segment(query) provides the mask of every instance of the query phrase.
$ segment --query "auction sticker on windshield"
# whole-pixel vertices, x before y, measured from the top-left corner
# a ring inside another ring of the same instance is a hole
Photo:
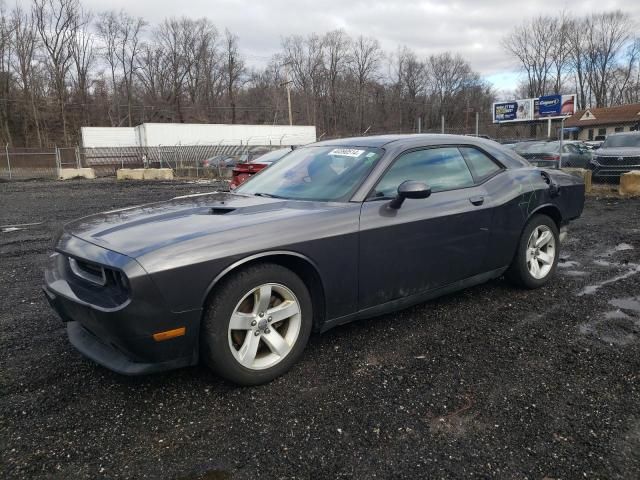
[[[359,157],[363,152],[364,154],[365,150],[357,149],[336,148],[329,152],[329,155],[342,156],[355,157]]]

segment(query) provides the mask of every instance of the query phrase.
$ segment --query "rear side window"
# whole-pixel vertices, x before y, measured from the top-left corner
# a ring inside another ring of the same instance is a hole
[[[495,163],[492,159],[482,152],[472,147],[460,147],[460,150],[469,164],[477,181],[481,181],[495,174],[502,169],[501,167]]]
[[[400,156],[383,176],[376,188],[375,195],[388,197],[395,196],[399,185],[406,180],[413,180],[423,182],[432,188],[432,192],[462,188],[473,186],[474,182],[471,173],[458,149],[453,147],[434,148],[410,152]]]

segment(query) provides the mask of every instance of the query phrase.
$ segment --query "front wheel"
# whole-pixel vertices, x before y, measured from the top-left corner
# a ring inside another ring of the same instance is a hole
[[[301,355],[307,343],[312,327],[312,305],[310,295],[303,281],[292,271],[275,264],[259,264],[247,268],[233,275],[219,286],[210,300],[204,317],[201,338],[201,357],[208,366],[222,377],[241,385],[255,385],[268,382],[289,370]]]
[[[519,285],[531,289],[540,287],[547,283],[556,270],[559,256],[559,234],[557,225],[550,217],[538,213],[529,220],[521,236],[516,254],[506,275],[510,280]]]

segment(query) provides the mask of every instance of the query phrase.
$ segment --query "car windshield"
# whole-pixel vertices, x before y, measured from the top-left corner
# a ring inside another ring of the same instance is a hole
[[[269,163],[274,162],[282,158],[283,156],[292,151],[289,147],[285,149],[280,149],[266,153],[260,156],[255,158],[252,162],[259,163]]]
[[[601,148],[609,148],[632,147],[640,147],[640,134],[630,134],[628,135],[613,135],[608,137],[605,141]]]
[[[260,195],[291,199],[319,201],[347,201],[385,152],[382,149],[359,147],[313,146],[294,150],[276,163],[254,176],[234,192],[238,193]]]

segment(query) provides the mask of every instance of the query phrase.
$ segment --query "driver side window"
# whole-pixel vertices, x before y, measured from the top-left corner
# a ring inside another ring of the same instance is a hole
[[[375,196],[394,197],[400,184],[407,180],[413,180],[423,182],[429,186],[433,192],[463,188],[473,186],[474,182],[470,171],[459,150],[454,147],[444,147],[420,150],[407,153],[400,156],[383,176],[375,189]]]

